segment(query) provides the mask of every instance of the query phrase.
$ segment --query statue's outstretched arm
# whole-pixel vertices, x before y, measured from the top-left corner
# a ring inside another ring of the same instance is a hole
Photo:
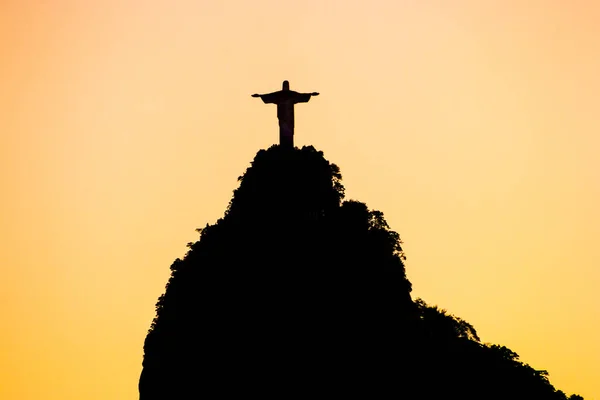
[[[267,104],[270,103],[277,103],[280,93],[281,92],[272,92],[274,93],[264,94],[253,94],[252,97],[260,97],[263,101],[263,102]]]
[[[295,96],[295,102],[298,103],[307,102],[310,100],[311,96],[316,96],[320,94],[316,92],[312,92],[314,93],[296,93]]]

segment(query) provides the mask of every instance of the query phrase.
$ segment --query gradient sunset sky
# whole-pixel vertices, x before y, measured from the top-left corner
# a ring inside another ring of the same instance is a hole
[[[0,157],[2,194],[0,212],[0,398],[4,400],[55,399],[137,399],[144,340],[175,258],[184,256],[187,243],[199,238],[194,230],[221,217],[241,176],[257,151],[278,141],[276,109],[249,95],[276,91],[287,78],[293,91],[322,93],[296,109],[296,146],[313,145],[340,167],[348,196],[381,211],[403,239],[413,294],[472,323],[484,342],[506,345],[535,369],[546,369],[555,388],[600,400],[600,69],[600,2],[592,0],[344,0],[261,1],[143,0],[3,0],[0,4]]]

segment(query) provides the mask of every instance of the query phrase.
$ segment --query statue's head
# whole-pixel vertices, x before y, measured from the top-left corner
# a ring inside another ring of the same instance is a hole
[[[282,90],[289,90],[289,82],[286,80],[284,80],[282,86]]]

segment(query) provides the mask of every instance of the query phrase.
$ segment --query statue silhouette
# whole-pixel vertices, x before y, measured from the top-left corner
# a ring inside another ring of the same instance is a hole
[[[311,97],[319,95],[317,92],[309,93],[298,93],[289,89],[289,83],[286,79],[282,85],[282,90],[267,94],[253,94],[252,97],[260,97],[265,104],[277,104],[277,116],[279,121],[280,133],[280,146],[294,147],[293,139],[294,131],[294,105],[297,103],[304,103],[309,101]]]

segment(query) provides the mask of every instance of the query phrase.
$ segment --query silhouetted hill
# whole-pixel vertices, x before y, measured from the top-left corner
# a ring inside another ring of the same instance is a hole
[[[516,354],[504,347],[481,344],[474,328],[465,321],[410,297],[411,285],[406,277],[399,235],[389,228],[382,214],[357,201],[345,201],[339,168],[312,147],[297,149],[274,147],[259,152],[243,176],[222,219],[199,230],[200,240],[190,244],[187,255],[171,264],[172,275],[156,306],[157,313],[145,341],[143,368],[139,384],[141,400],[162,399],[231,398],[254,396],[267,399],[344,397],[369,398],[395,397],[411,399],[461,398],[466,399],[567,399],[563,393],[555,391],[544,373],[519,362]]]

